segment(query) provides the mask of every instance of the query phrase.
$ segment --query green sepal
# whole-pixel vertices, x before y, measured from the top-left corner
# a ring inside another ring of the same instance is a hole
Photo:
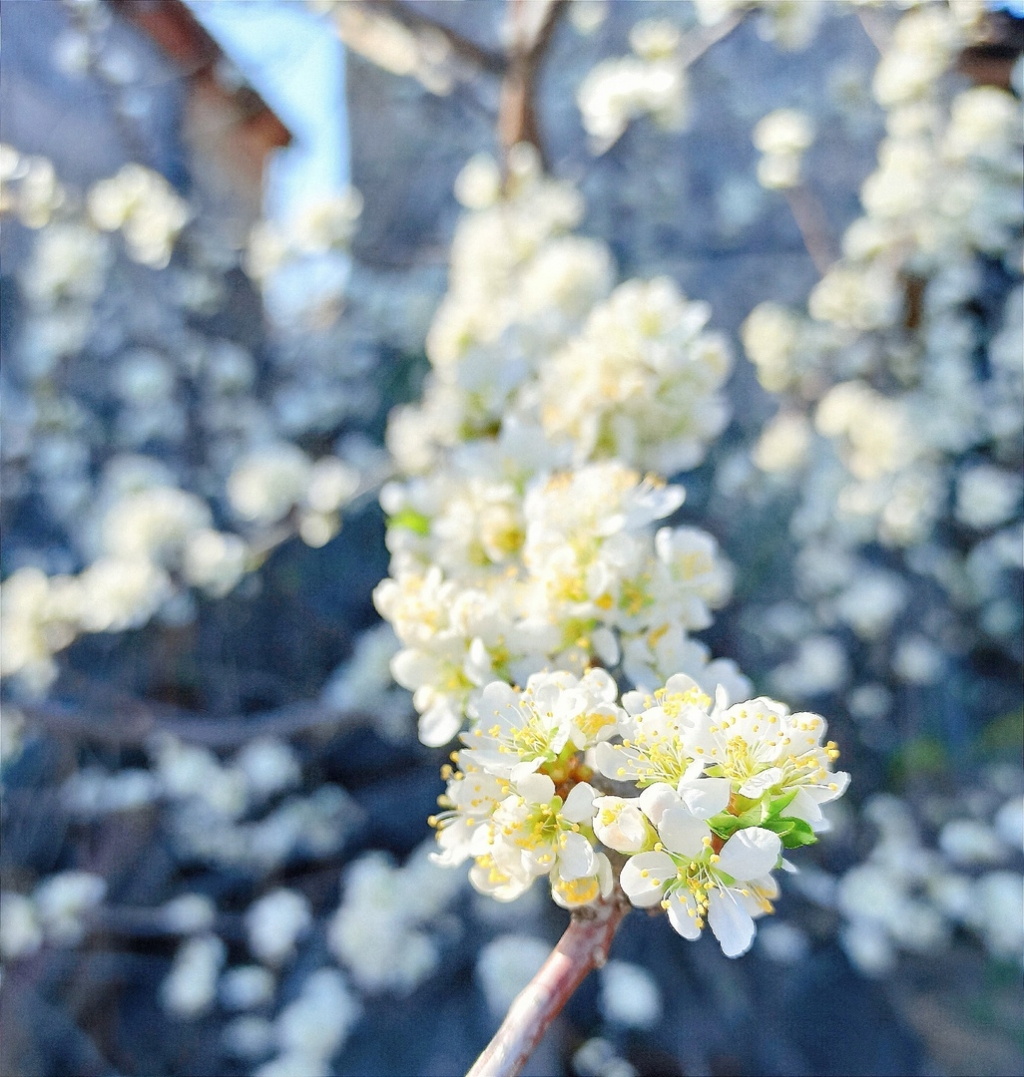
[[[727,840],[736,831],[761,824],[760,802],[755,802],[753,806],[744,811],[738,816],[724,811],[706,821],[712,832]]]
[[[388,519],[388,526],[392,528],[404,529],[420,535],[427,536],[430,532],[430,521],[428,517],[412,509],[407,508],[400,511]]]
[[[806,821],[792,817],[776,817],[763,821],[762,826],[778,835],[782,841],[783,846],[789,850],[816,843],[817,837],[811,827]]]
[[[762,821],[774,818],[778,818],[784,810],[796,797],[798,790],[795,789],[772,799],[767,797],[762,803]]]

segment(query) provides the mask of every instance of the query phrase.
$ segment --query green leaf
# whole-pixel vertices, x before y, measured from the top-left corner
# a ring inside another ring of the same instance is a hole
[[[798,790],[794,790],[773,799],[766,798],[762,805],[762,821],[780,816],[782,811],[795,799]]]
[[[765,828],[777,834],[781,839],[784,846],[788,849],[797,848],[815,843],[817,838],[812,828],[806,821],[792,817],[775,817],[764,821],[761,825]]]
[[[421,535],[428,535],[430,531],[430,521],[428,517],[411,509],[404,509],[389,518],[388,525],[390,527],[408,530]]]
[[[738,815],[725,812],[719,814],[707,820],[709,827],[714,833],[723,838],[727,838],[740,829],[760,825],[761,820],[760,807],[759,803],[755,802],[754,806]]]
[[[804,824],[805,829],[798,829],[791,832],[782,838],[784,847],[788,849],[795,849],[803,846],[815,844],[818,839],[810,827]]]

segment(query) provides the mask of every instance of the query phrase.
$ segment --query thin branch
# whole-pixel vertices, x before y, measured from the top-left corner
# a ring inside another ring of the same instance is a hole
[[[402,0],[362,0],[365,6],[385,13],[409,30],[439,34],[443,36],[452,51],[461,58],[492,74],[502,74],[507,66],[505,57],[478,44],[444,23],[433,18]]]
[[[466,1077],[516,1077],[572,994],[592,970],[605,965],[614,935],[630,906],[618,890],[612,898],[574,913],[569,925],[555,949],[528,985],[514,1000],[500,1028],[469,1071]]]
[[[888,27],[878,18],[877,13],[858,7],[856,11],[856,15],[865,33],[880,54],[884,55],[889,46],[891,33]]]
[[[749,13],[749,9],[735,11],[712,25],[690,33],[683,39],[680,49],[680,60],[684,68],[689,67],[708,51],[711,47],[725,38],[742,23]]]
[[[172,915],[165,908],[101,905],[90,910],[83,915],[83,926],[93,933],[100,935],[112,935],[129,939],[143,939],[167,937],[186,937],[194,934],[199,930],[195,924],[175,923]],[[208,929],[220,936],[234,941],[245,938],[244,920],[242,914],[217,912]]]
[[[552,40],[558,21],[566,6],[566,0],[545,0],[543,9],[524,0],[509,0],[512,20],[512,42],[500,95],[498,125],[499,141],[506,156],[511,148],[522,141],[536,146],[544,162],[544,154],[536,113],[536,82],[541,64]]]
[[[786,189],[784,193],[800,232],[806,248],[819,274],[823,276],[837,258],[829,235],[825,215],[820,203],[806,186],[801,185]]]
[[[137,700],[119,714],[107,709],[91,711],[51,704],[21,704],[18,708],[30,722],[57,736],[67,736],[100,743],[126,745],[143,745],[155,735],[164,733],[186,742],[222,749],[234,748],[258,736],[290,737],[318,728],[355,724],[370,724],[373,716],[363,712],[342,711],[315,701],[293,704],[253,715],[217,718],[186,712],[169,712]]]

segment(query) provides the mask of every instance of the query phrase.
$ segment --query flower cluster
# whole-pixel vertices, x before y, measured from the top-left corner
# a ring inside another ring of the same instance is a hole
[[[623,670],[634,684],[653,686],[681,667],[698,679],[744,691],[746,683],[731,663],[708,663],[706,650],[686,635],[710,624],[709,609],[726,601],[730,579],[713,537],[693,527],[650,529],[681,506],[685,491],[639,469],[671,472],[698,464],[729,415],[720,391],[731,361],[722,337],[704,330],[710,311],[704,303],[687,301],[668,279],[626,282],[608,295],[611,256],[598,242],[559,234],[580,216],[579,198],[570,186],[543,177],[527,147],[518,147],[510,191],[498,202],[495,167],[482,160],[471,161],[456,185],[461,198],[477,209],[464,219],[454,239],[450,292],[440,307],[426,344],[433,368],[422,405],[396,411],[387,436],[399,466],[413,477],[386,485],[380,498],[389,518],[390,576],[374,592],[377,608],[393,627],[403,647],[391,664],[397,682],[413,691],[424,743],[448,744],[494,678],[520,683],[545,666],[581,674],[592,659]]]
[[[429,859],[431,843],[422,843],[402,867],[395,866],[387,855],[376,851],[362,856],[345,871],[343,900],[328,925],[327,939],[330,949],[351,974],[356,985],[369,995],[388,991],[401,995],[409,994],[438,968],[441,960],[440,940],[458,928],[458,921],[446,912],[465,883],[461,878],[443,870]]]
[[[584,127],[590,137],[593,151],[599,153],[606,151],[622,136],[631,121],[648,114],[660,125],[670,130],[680,130],[687,120],[687,87],[685,69],[678,54],[682,36],[671,22],[644,20],[635,24],[630,33],[632,55],[601,61],[588,72],[576,93]]]
[[[758,630],[766,640],[797,647],[797,655],[775,669],[774,689],[812,696],[847,688],[850,713],[871,725],[891,711],[895,688],[934,684],[948,664],[949,640],[957,633],[956,652],[983,641],[1019,663],[1020,601],[1007,596],[1019,588],[1021,507],[1024,495],[1018,465],[1024,416],[1021,375],[1021,64],[1015,70],[1016,93],[990,84],[963,88],[937,78],[973,34],[977,5],[921,5],[901,16],[872,82],[874,98],[887,112],[877,168],[860,190],[864,213],[845,231],[841,256],[811,291],[806,315],[768,301],[754,308],[741,330],[745,349],[764,388],[785,394],[783,407],[763,432],[752,454],[744,500],[764,501],[763,473],[776,491],[799,483],[799,505],[790,522],[790,534],[802,548],[795,559],[797,592],[804,605],[767,611]],[[852,687],[849,663],[833,660],[844,630],[873,645],[886,640],[883,675]],[[889,548],[888,567],[877,564],[877,543]]]
[[[783,189],[796,186],[800,179],[801,157],[814,140],[813,126],[807,114],[791,109],[780,109],[767,114],[755,127],[753,133],[754,145],[764,154],[758,164],[757,174],[760,183],[766,188]]]
[[[992,957],[1002,961],[1020,963],[1024,946],[1024,880],[1019,869],[1024,843],[1024,812],[1019,771],[1007,768],[992,773],[974,790],[969,807],[954,797],[936,798],[928,807],[931,818],[922,826],[910,805],[892,794],[877,794],[865,804],[864,815],[877,831],[877,840],[867,857],[836,880],[834,892],[827,895],[844,918],[841,942],[854,963],[868,976],[881,976],[893,969],[899,952],[930,953],[948,944],[957,926],[977,934]],[[940,824],[934,845],[921,837],[928,822]],[[1007,799],[1008,786],[1017,788]]]
[[[174,191],[162,176],[137,164],[127,164],[114,176],[96,183],[88,192],[87,205],[89,216],[98,228],[106,232],[121,231],[129,254],[133,260],[154,268],[162,268],[168,264],[178,234],[188,220],[188,205]]]
[[[849,775],[831,769],[838,752],[833,742],[822,743],[826,723],[816,714],[791,712],[775,700],[759,698],[730,706],[722,688],[714,703],[689,676],[675,675],[651,695],[632,690],[619,699],[616,684],[606,671],[594,668],[579,678],[565,671],[533,674],[522,691],[497,680],[484,688],[473,725],[461,737],[464,746],[453,754],[441,813],[431,819],[438,832],[438,861],[451,866],[473,859],[470,880],[475,888],[502,901],[514,900],[544,876],[556,903],[571,909],[610,896],[616,873],[629,900],[640,909],[661,905],[678,934],[695,940],[707,922],[728,956],[738,956],[752,945],[755,918],[771,910],[778,888],[771,873],[783,863],[783,851],[812,843],[828,825],[821,807],[844,793]],[[631,787],[630,797],[611,791]]]
[[[193,1054],[266,1077],[328,1073],[365,1007],[375,1021],[382,993],[409,998],[441,967],[462,988],[488,924],[516,930],[483,950],[476,975],[497,1018],[550,950],[526,921],[547,897],[587,918],[607,901],[665,914],[685,939],[710,930],[731,957],[748,949],[792,851],[833,825],[835,843],[788,885],[828,911],[760,928],[756,941],[774,961],[801,961],[810,936],[834,933],[864,975],[896,974],[901,950],[928,957],[973,933],[993,960],[1017,960],[1021,947],[1020,767],[991,784],[950,771],[963,796],[946,802],[934,780],[848,810],[822,718],[756,695],[746,676],[696,638],[729,597],[735,560],[745,602],[714,638],[735,643],[760,692],[851,722],[895,772],[934,765],[932,735],[970,737],[1000,707],[1020,659],[1021,486],[1020,79],[967,89],[953,66],[983,2],[696,0],[625,34],[631,8],[583,0],[566,12],[582,34],[605,19],[608,30],[565,51],[565,23],[554,29],[555,72],[536,83],[549,137],[577,119],[554,99],[576,87],[584,129],[549,146],[560,175],[585,164],[585,195],[544,173],[531,147],[471,161],[455,185],[460,203],[446,296],[436,255],[445,213],[385,229],[399,250],[363,263],[396,191],[369,185],[359,256],[347,256],[361,199],[342,190],[282,223],[225,216],[198,170],[178,186],[135,164],[75,191],[76,169],[0,145],[0,214],[12,216],[0,482],[7,507],[0,643],[4,812],[29,842],[2,883],[0,957],[12,979],[73,965],[64,946],[102,952],[111,936],[170,937],[176,955],[144,978],[171,1021],[192,1021]],[[437,30],[330,0],[309,0],[362,55],[453,99],[422,102],[405,81],[392,101],[364,64],[352,68],[353,125],[429,115],[473,102],[477,11],[458,50]],[[123,134],[144,126],[163,81],[101,0],[70,0],[53,11],[75,25],[51,49],[59,79],[100,79]],[[680,1009],[641,969],[612,961],[602,972],[603,1029],[575,1054],[579,1073],[633,1073],[616,1048]],[[803,312],[790,307],[811,266],[780,242],[770,189],[784,189],[795,215],[813,205],[824,160],[822,232],[842,219],[884,121],[878,165],[862,189],[863,210]],[[360,572],[378,572],[356,524],[334,541],[342,519],[384,480],[390,576],[375,592],[384,623],[357,634]],[[407,745],[416,709],[426,744],[455,747],[429,843],[415,803],[424,756]],[[744,369],[730,385],[731,352],[706,303],[681,294],[682,279],[728,324],[752,309],[740,335],[763,388],[784,396],[774,420]],[[348,423],[377,431],[384,403],[407,398],[425,342],[430,367],[422,400],[392,413],[385,455],[346,435]],[[793,63],[757,68],[763,41],[803,49],[828,20],[811,66],[828,80],[809,93]],[[119,699],[83,678],[101,657],[149,697],[123,726]],[[363,175],[382,176],[397,142],[358,133],[352,147]],[[450,161],[478,148],[477,127],[416,141]],[[374,1037],[357,1036],[340,1069],[371,1069]],[[285,667],[259,668],[269,608]],[[310,587],[309,571],[341,564],[346,582]],[[419,171],[423,198],[444,202],[433,163]],[[618,283],[611,246],[624,263],[661,276]],[[291,706],[289,692],[311,691],[345,657],[319,698]],[[36,811],[51,804],[71,825],[39,830]],[[130,754],[93,751],[93,739],[124,738]],[[709,461],[686,496],[676,473]],[[640,119],[616,152],[592,161],[584,150],[607,148]],[[291,640],[302,653],[302,688],[291,680]],[[126,893],[119,858],[140,853]],[[178,705],[209,707],[209,722],[173,712]],[[324,554],[275,547],[295,535]],[[75,750],[43,751],[52,728]],[[464,871],[478,893],[463,911]],[[693,114],[694,136],[671,137]],[[240,78],[218,62],[212,79]]]

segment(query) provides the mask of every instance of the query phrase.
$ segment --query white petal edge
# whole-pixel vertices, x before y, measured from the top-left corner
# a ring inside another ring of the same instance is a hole
[[[665,881],[675,878],[676,868],[670,857],[664,853],[653,852],[638,854],[630,859],[623,867],[620,878],[621,886],[633,905],[639,908],[650,908],[661,902]]]
[[[776,865],[782,848],[781,839],[774,833],[758,826],[737,831],[722,847],[716,867],[739,881],[747,881],[769,874]]]

